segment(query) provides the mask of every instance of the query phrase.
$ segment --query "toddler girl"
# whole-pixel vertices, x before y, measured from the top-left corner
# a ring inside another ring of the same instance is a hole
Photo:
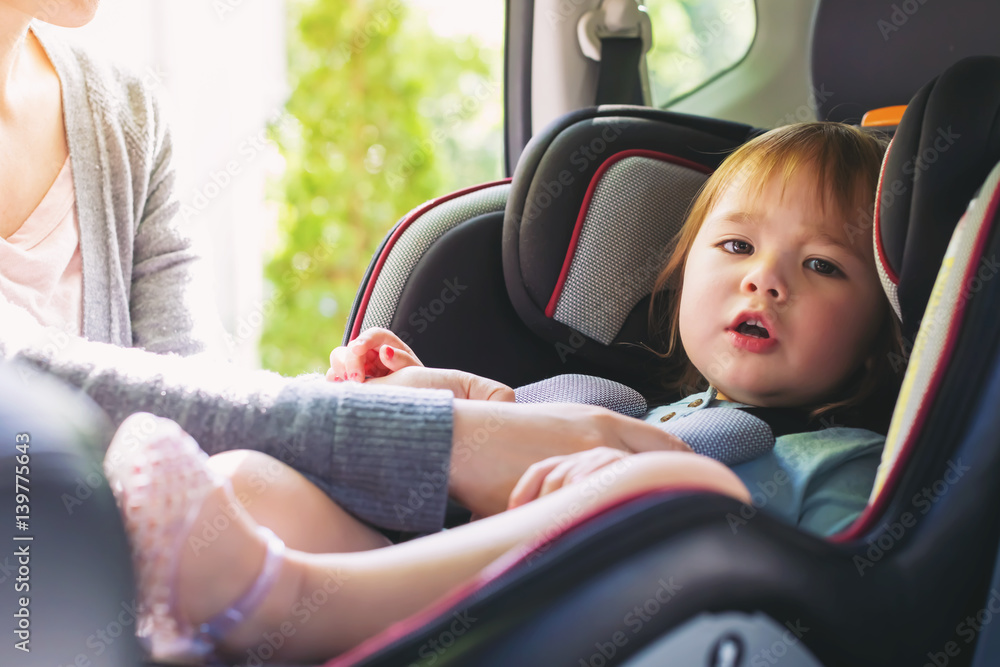
[[[261,524],[238,500],[228,480],[209,465],[197,444],[169,421],[138,414],[123,424],[107,453],[105,466],[133,541],[143,614],[138,630],[161,660],[214,651],[239,659],[277,631],[285,637],[276,660],[320,660],[350,648],[464,582],[510,548],[527,545],[566,522],[636,493],[659,488],[698,488],[728,495],[750,506],[765,496],[768,508],[815,532],[829,533],[853,519],[867,500],[884,437],[873,431],[840,425],[870,423],[895,382],[886,359],[898,339],[894,319],[876,274],[871,239],[870,212],[883,148],[877,138],[840,124],[813,123],[780,128],[748,142],[728,158],[700,192],[658,285],[675,284],[681,289],[666,326],[671,354],[686,366],[676,385],[697,387],[699,394],[651,411],[646,420],[680,419],[706,406],[792,408],[807,422],[825,419],[832,428],[782,436],[771,454],[732,470],[711,459],[685,451],[631,453],[608,447],[545,460],[528,469],[511,493],[508,511],[447,531],[384,548],[385,538],[349,515],[319,508],[304,479],[287,490],[285,506]],[[419,385],[422,371],[413,352],[388,331],[373,329],[331,355],[330,379]],[[297,526],[338,536],[338,553],[308,553],[290,529]],[[510,392],[495,395],[496,419],[503,420]],[[222,519],[228,529],[203,534],[199,528]],[[318,591],[323,591],[323,605],[301,606]],[[734,532],[746,517],[735,515]]]

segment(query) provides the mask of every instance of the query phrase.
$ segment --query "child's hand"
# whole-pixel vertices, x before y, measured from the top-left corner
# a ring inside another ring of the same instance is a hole
[[[562,487],[579,481],[596,471],[631,456],[630,452],[609,447],[598,447],[568,455],[551,457],[531,465],[516,484],[510,495],[507,509],[513,509],[554,491]]]
[[[350,381],[363,382],[368,378],[384,377],[403,368],[414,366],[422,367],[423,365],[410,348],[391,331],[381,328],[371,328],[364,331],[355,339],[346,345],[335,348],[330,354],[330,367],[325,377],[331,381]]]

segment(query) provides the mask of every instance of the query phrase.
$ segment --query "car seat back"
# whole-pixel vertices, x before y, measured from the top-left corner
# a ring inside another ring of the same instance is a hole
[[[680,639],[692,657],[684,664],[720,664],[722,647],[737,664],[766,664],[798,647],[795,664],[858,665],[913,664],[968,664],[996,593],[988,588],[1000,534],[1000,438],[1000,311],[1000,282],[978,271],[1000,254],[1000,171],[994,156],[969,169],[925,169],[913,180],[962,178],[980,194],[960,225],[958,215],[934,219],[951,243],[936,246],[938,274],[925,314],[907,283],[910,273],[886,282],[887,291],[909,294],[902,319],[919,330],[889,437],[883,483],[866,513],[847,531],[829,540],[810,536],[767,514],[766,500],[749,506],[689,488],[647,495],[590,516],[568,518],[564,529],[497,563],[473,583],[330,665],[387,665],[432,658],[440,665],[563,664],[636,665]],[[988,65],[974,60],[946,72],[930,86],[950,93],[932,104],[934,90],[911,103],[901,129],[935,108],[945,117],[966,106],[986,105],[956,131],[970,137],[990,137],[999,108],[976,85],[951,87],[953,80],[967,80],[968,67],[1000,68],[1000,58]],[[883,197],[877,219],[878,233],[908,238],[901,255],[904,265],[923,242],[920,232],[930,221],[903,215]],[[920,120],[921,132],[898,134],[891,150],[898,156],[919,152],[937,128]],[[886,160],[881,187],[908,176],[905,160]],[[459,633],[452,628],[457,617],[476,619]],[[763,625],[751,631],[742,620],[763,619]],[[933,248],[918,253],[924,262],[933,261]]]
[[[649,397],[660,391],[660,377],[650,368],[669,369],[649,348],[648,311],[650,293],[670,243],[699,187],[724,156],[758,131],[748,126],[638,107],[610,106],[578,111],[559,120],[531,140],[522,155],[511,183],[490,185],[434,201],[403,218],[376,254],[357,299],[345,339],[370,326],[386,326],[401,335],[427,365],[458,368],[496,379],[516,387],[556,375],[571,373],[594,375],[622,382]],[[489,196],[489,206],[477,209],[473,203]]]

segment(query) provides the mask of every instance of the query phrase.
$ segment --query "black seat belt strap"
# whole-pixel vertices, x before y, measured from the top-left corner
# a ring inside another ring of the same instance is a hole
[[[627,104],[640,105],[644,104],[640,74],[640,60],[643,54],[643,43],[641,37],[605,37],[600,40],[601,44],[601,58],[599,62],[599,72],[595,104]]]

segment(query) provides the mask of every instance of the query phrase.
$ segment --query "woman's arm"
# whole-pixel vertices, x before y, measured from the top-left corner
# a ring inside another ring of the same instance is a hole
[[[418,532],[437,530],[442,523],[446,504],[452,443],[452,396],[450,392],[392,387],[367,387],[326,382],[320,375],[290,379],[265,371],[249,371],[200,355],[189,357],[157,354],[74,338],[41,326],[26,312],[0,301],[0,360],[25,362],[20,375],[29,384],[37,371],[47,372],[78,388],[102,407],[116,427],[131,413],[145,411],[175,420],[211,454],[232,449],[252,449],[264,452],[311,476],[341,506],[367,521],[388,528]]]

